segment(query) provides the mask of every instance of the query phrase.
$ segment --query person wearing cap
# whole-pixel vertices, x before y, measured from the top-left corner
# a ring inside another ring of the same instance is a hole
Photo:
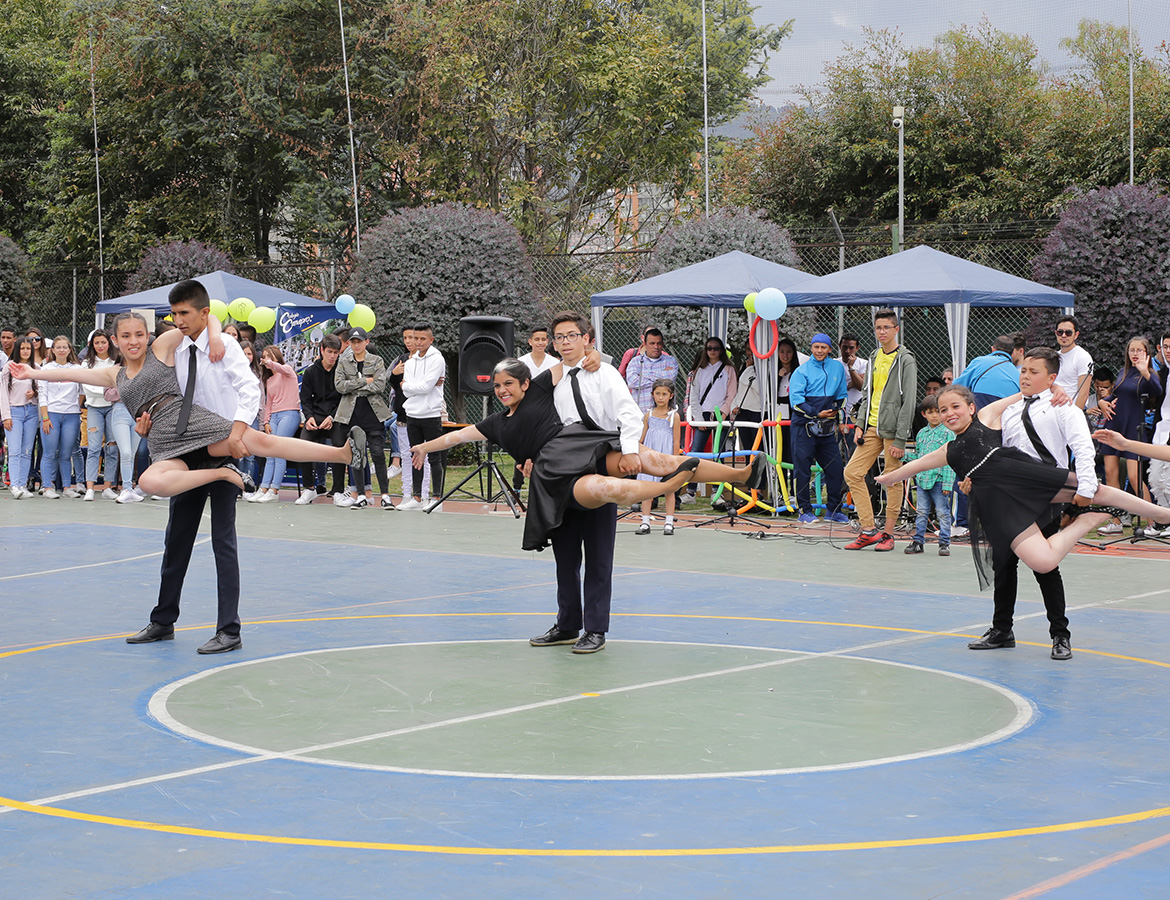
[[[360,427],[365,432],[368,451],[373,462],[381,493],[381,504],[384,509],[391,508],[385,450],[385,423],[392,415],[385,398],[387,375],[385,363],[381,357],[367,352],[369,337],[367,331],[355,326],[348,335],[349,350],[340,356],[334,370],[335,387],[341,396],[334,418],[335,422]],[[355,492],[352,503],[334,503],[352,508],[363,508],[370,505],[366,495],[368,470],[364,466],[354,468],[352,475]]]
[[[798,521],[802,524],[811,524],[817,521],[810,490],[811,470],[814,458],[821,468],[827,493],[825,518],[827,522],[847,524],[850,519],[841,509],[843,492],[843,462],[837,436],[837,428],[849,386],[849,374],[841,360],[828,358],[832,348],[831,338],[827,334],[819,333],[812,337],[810,358],[796,368],[790,379],[791,432],[797,501],[801,511]]]

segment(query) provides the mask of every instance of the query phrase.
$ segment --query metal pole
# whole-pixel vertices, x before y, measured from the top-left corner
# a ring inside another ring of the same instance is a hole
[[[338,6],[346,100],[353,190],[355,229],[355,249],[360,254],[360,228],[358,199],[359,195],[356,171],[356,161],[354,131],[350,95],[350,89],[342,4],[342,0],[338,0]]]
[[[73,267],[72,274],[72,327],[71,331],[72,337],[72,342],[76,347],[77,341],[77,332],[76,328],[78,287],[77,276],[77,269]]]
[[[839,271],[844,271],[845,267],[845,245],[842,231],[835,215],[835,212],[831,206],[827,211],[837,235],[839,244]],[[839,305],[837,308],[837,330],[838,338],[844,331],[844,307]]]
[[[102,220],[101,191],[101,183],[96,106],[95,67],[92,34],[91,30],[89,37],[91,108],[94,143],[95,173],[99,251],[99,301],[104,299],[104,246]],[[76,291],[75,289],[74,306],[74,321],[76,318]]]
[[[705,0],[701,0],[702,32],[702,61],[703,83],[703,139],[704,179],[704,214],[709,217],[710,213],[709,145],[708,79],[707,40],[707,23],[706,4]]]
[[[904,244],[904,119],[905,111],[903,106],[893,106],[893,122],[898,131],[898,218],[897,253],[902,251]]]
[[[1134,130],[1134,63],[1133,40],[1132,11],[1132,0],[1128,0],[1127,4],[1128,12],[1128,23],[1127,32],[1128,36],[1129,66],[1129,184],[1134,185],[1135,153]]]

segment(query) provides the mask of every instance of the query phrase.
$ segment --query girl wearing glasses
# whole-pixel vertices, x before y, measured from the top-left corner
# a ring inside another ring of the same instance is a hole
[[[730,356],[720,338],[713,336],[708,338],[703,349],[697,354],[688,377],[685,404],[689,420],[715,421],[717,407],[725,416],[730,414],[737,391],[738,382]],[[715,432],[711,429],[695,427],[692,438],[690,452],[702,452]],[[713,447],[712,452],[718,454],[722,447]]]

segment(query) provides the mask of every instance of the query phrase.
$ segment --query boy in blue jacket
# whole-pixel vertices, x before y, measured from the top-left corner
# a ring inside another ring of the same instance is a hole
[[[843,462],[838,441],[838,427],[841,409],[847,396],[848,374],[840,360],[829,359],[832,338],[821,332],[812,337],[810,358],[796,369],[790,380],[791,430],[797,502],[801,511],[798,522],[811,525],[817,521],[810,493],[811,470],[814,459],[820,465],[827,493],[826,522],[848,524],[849,518],[841,509],[843,493]]]

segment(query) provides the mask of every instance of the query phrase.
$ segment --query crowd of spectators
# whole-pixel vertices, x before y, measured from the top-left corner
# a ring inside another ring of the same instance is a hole
[[[966,533],[966,503],[949,470],[929,470],[912,481],[913,494],[903,500],[901,486],[890,486],[880,528],[873,507],[880,496],[871,479],[882,468],[894,468],[946,443],[933,395],[953,381],[970,389],[981,405],[1016,393],[1025,346],[1022,334],[1000,335],[954,379],[951,369],[923,378],[912,350],[901,343],[898,315],[886,309],[875,314],[873,349],[867,354],[858,334],[816,335],[805,349],[786,336],[778,343],[776,396],[782,461],[793,488],[792,510],[802,525],[849,522],[851,507],[861,530],[848,549],[891,550],[899,515],[915,521],[909,553],[921,552],[929,529],[936,533],[941,551]],[[361,328],[340,329],[321,341],[318,358],[299,374],[275,345],[257,351],[254,329],[230,323],[223,332],[237,338],[262,386],[263,405],[254,427],[282,435],[338,445],[354,424],[365,430],[372,471],[333,464],[330,485],[324,464],[301,464],[299,506],[327,497],[339,508],[427,509],[442,495],[446,454],[433,454],[421,469],[411,468],[397,492],[390,482],[401,476],[412,445],[435,439],[449,419],[443,397],[447,365],[429,325],[417,323],[402,327],[403,351],[388,360],[370,349],[369,336]],[[59,383],[15,381],[7,371],[9,358],[39,368],[118,365],[115,337],[99,329],[92,332],[80,354],[66,335],[49,338],[41,329],[0,328],[0,419],[3,423],[4,479],[13,497],[106,499],[129,504],[147,499],[135,480],[149,462],[149,440],[136,433],[134,417],[111,391]],[[710,336],[684,371],[660,328],[650,325],[621,357],[618,369],[645,418],[647,435],[658,434],[671,452],[746,452],[754,448],[764,413],[753,359],[739,369],[721,338]],[[1118,352],[1118,370],[1095,363],[1079,342],[1081,329],[1075,317],[1063,316],[1052,329],[1061,367],[1054,390],[1065,393],[1094,427],[1106,426],[1131,439],[1170,443],[1170,399],[1165,392],[1170,335],[1135,336]],[[1170,463],[1145,461],[1105,446],[1096,460],[1103,481],[1170,506]],[[259,488],[244,499],[261,504],[278,501],[286,479],[285,460],[245,460]],[[529,352],[520,357],[534,376],[557,362],[546,328],[536,328],[526,336]],[[1125,525],[1117,519],[1098,531],[1119,533]],[[519,491],[524,478],[517,472],[512,486]],[[1150,536],[1170,535],[1151,527]]]

